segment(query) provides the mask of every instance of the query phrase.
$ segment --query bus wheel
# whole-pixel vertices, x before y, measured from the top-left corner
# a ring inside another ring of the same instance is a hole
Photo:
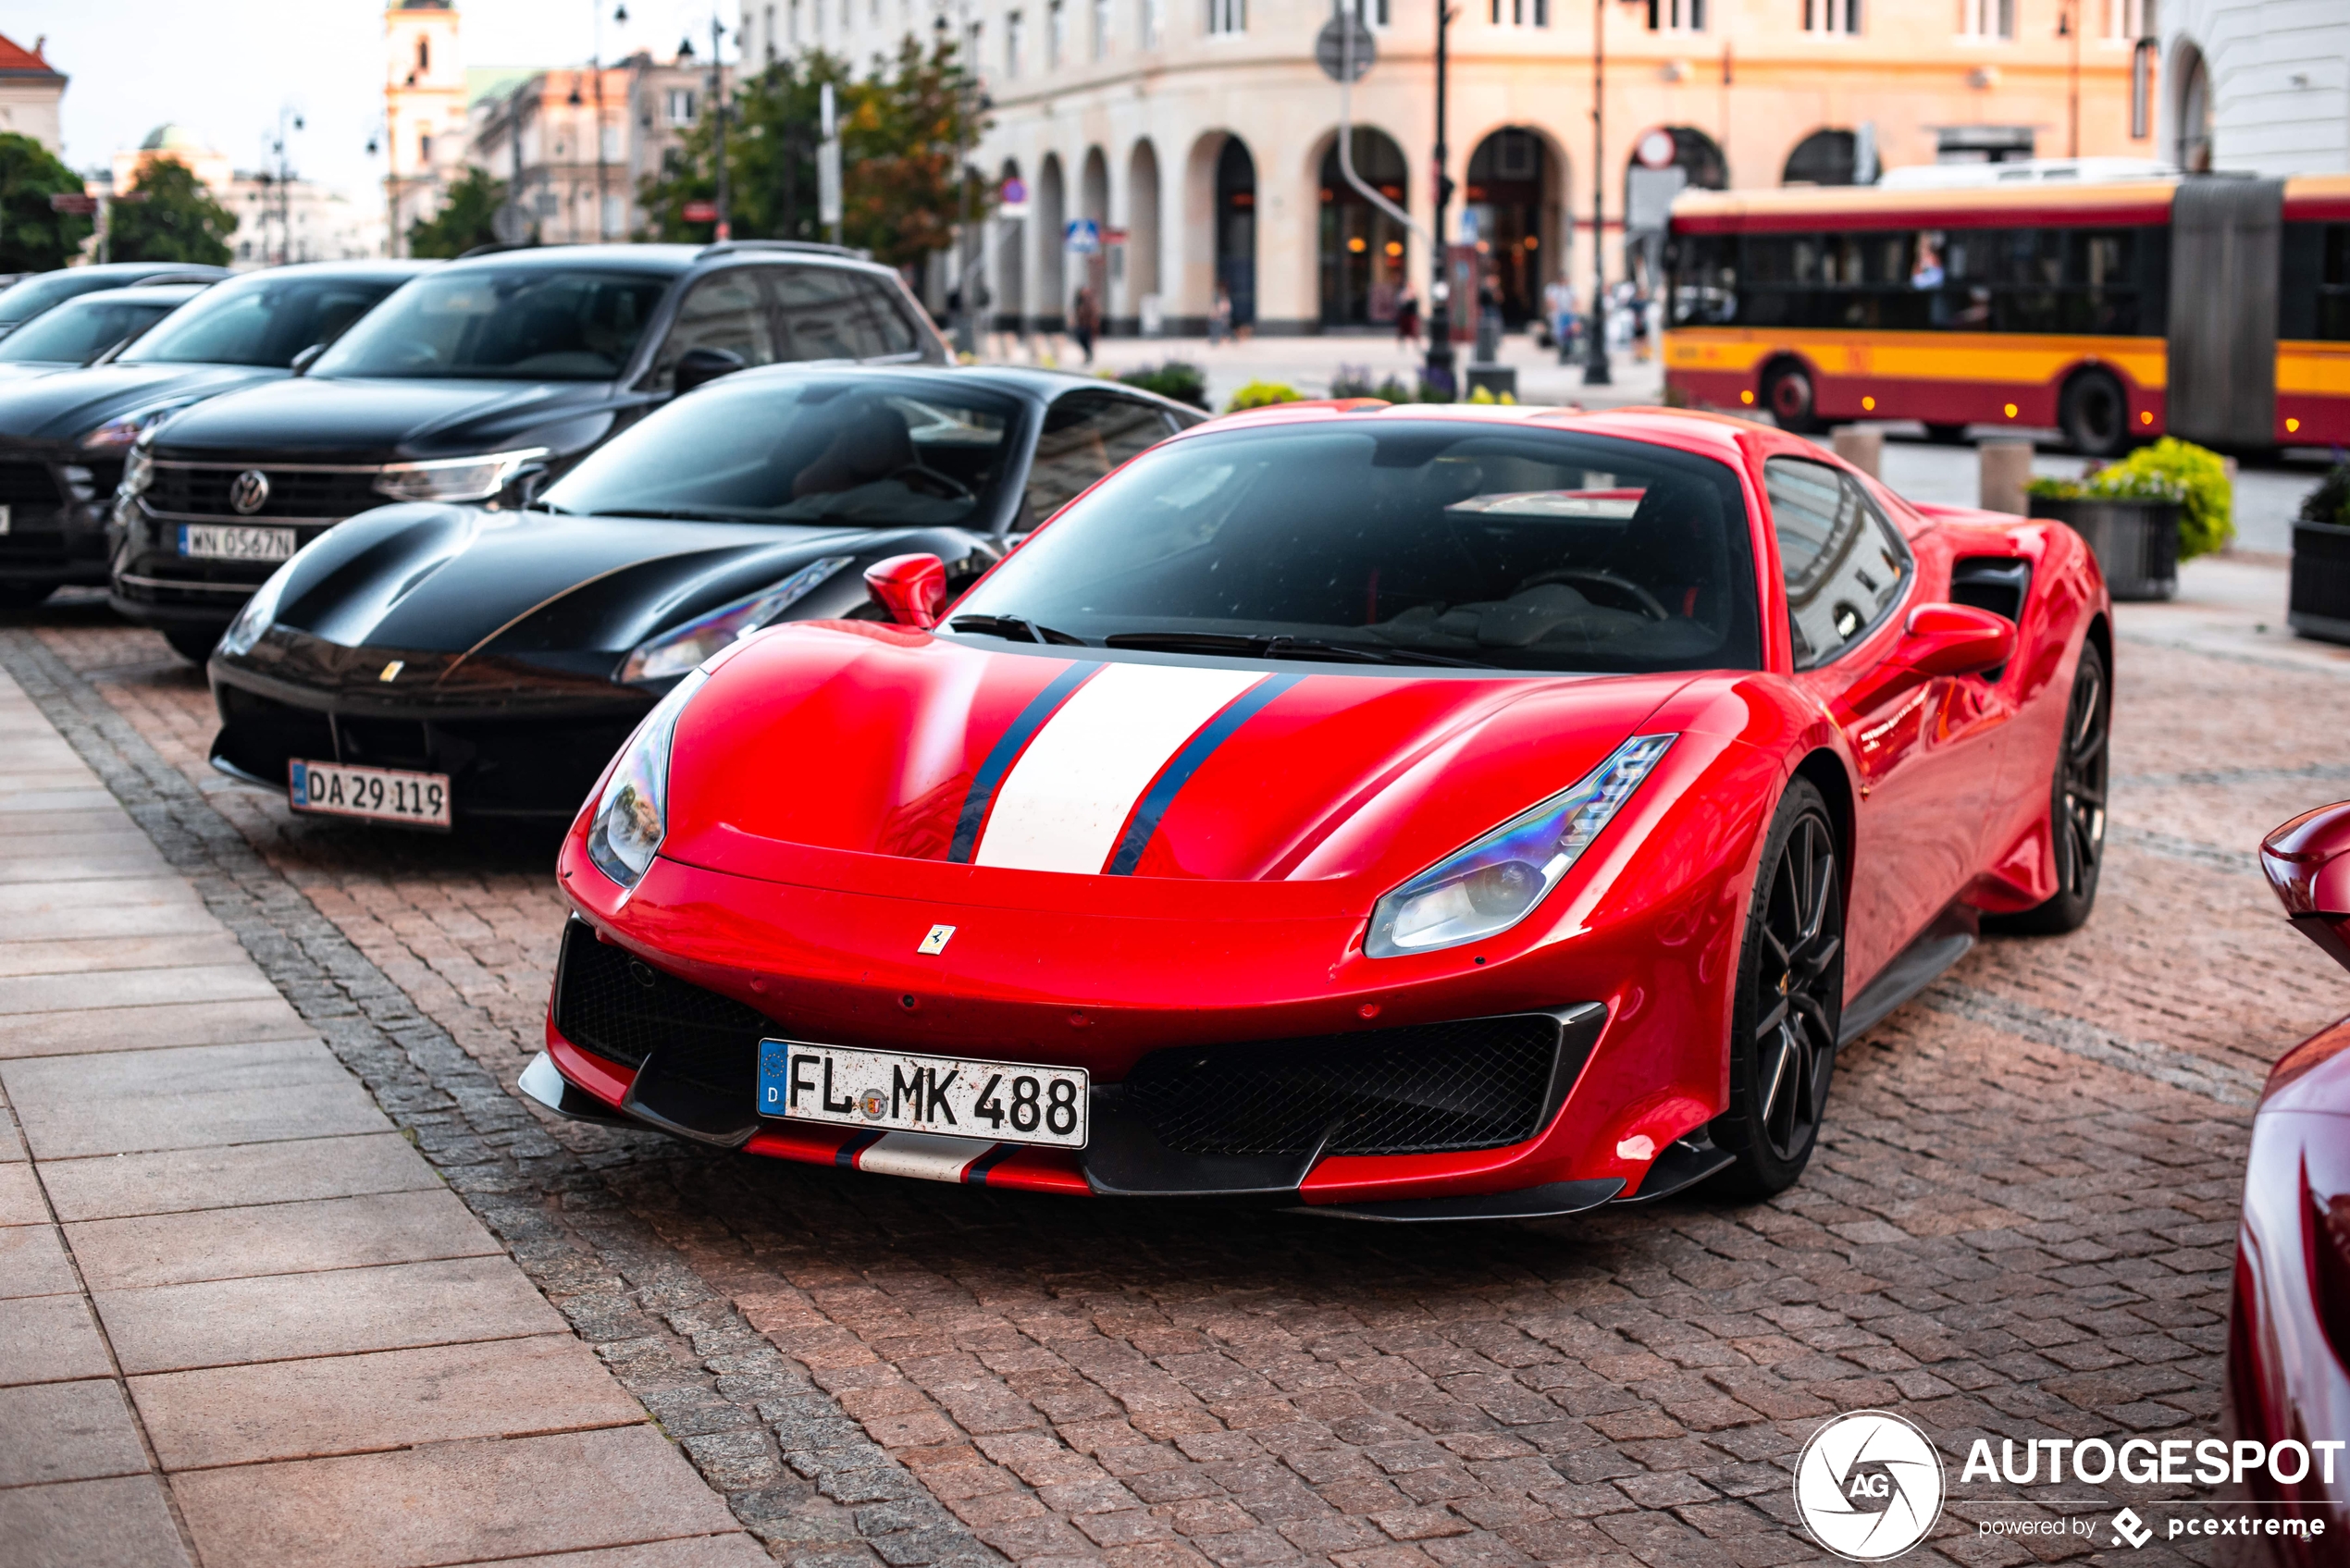
[[[1791,432],[1809,432],[1818,428],[1813,387],[1808,373],[1799,365],[1786,364],[1776,368],[1765,378],[1762,399],[1778,426]]]
[[[1943,445],[1958,445],[1963,442],[1967,428],[1964,424],[1948,424],[1927,422],[1924,426],[1927,438],[1934,443]]]
[[[2108,371],[2092,368],[2076,375],[2065,387],[2059,404],[2059,424],[2069,442],[2081,453],[2099,459],[2120,454],[2129,440],[2128,404],[2125,391],[2117,378]]]

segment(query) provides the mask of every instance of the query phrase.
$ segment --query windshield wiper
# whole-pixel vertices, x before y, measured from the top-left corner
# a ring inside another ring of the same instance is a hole
[[[953,617],[948,624],[952,631],[1002,637],[1010,640],[1073,646],[1088,646],[1082,637],[1015,616],[968,614]]]
[[[1393,664],[1427,664],[1473,668],[1493,668],[1488,662],[1420,650],[1371,648],[1282,635],[1268,636],[1169,631],[1114,634],[1103,639],[1107,647],[1163,651],[1224,654],[1268,659],[1297,659]]]

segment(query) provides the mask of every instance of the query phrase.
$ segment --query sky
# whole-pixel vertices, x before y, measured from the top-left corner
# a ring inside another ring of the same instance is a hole
[[[306,129],[288,133],[294,172],[358,198],[377,191],[384,166],[365,150],[381,124],[383,78],[382,0],[8,0],[0,10],[0,31],[28,49],[44,33],[47,60],[70,78],[62,104],[64,158],[77,171],[105,167],[117,150],[133,148],[160,122],[181,122],[241,169],[260,167],[283,109],[303,116]],[[464,60],[468,67],[584,65],[595,48],[597,12],[601,8],[603,56],[612,60],[643,46],[666,59],[689,30],[706,59],[712,0],[627,0],[628,23],[611,21],[617,0],[460,0]],[[735,0],[715,0],[730,31],[739,11]]]

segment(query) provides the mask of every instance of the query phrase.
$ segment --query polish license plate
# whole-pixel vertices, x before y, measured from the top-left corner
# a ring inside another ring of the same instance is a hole
[[[179,553],[183,558],[278,562],[290,559],[296,549],[295,531],[290,528],[214,525],[181,525],[179,528]]]
[[[1025,1144],[1082,1148],[1087,1144],[1089,1073],[1082,1069],[838,1047],[770,1038],[761,1043],[756,1107],[761,1115],[888,1131],[915,1131]]]
[[[290,762],[290,803],[295,810],[446,828],[451,825],[449,775],[296,759]]]

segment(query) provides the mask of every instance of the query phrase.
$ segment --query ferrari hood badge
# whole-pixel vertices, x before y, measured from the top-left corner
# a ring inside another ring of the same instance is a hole
[[[934,956],[941,954],[958,928],[951,925],[936,924],[932,926],[917,946],[918,955]]]

